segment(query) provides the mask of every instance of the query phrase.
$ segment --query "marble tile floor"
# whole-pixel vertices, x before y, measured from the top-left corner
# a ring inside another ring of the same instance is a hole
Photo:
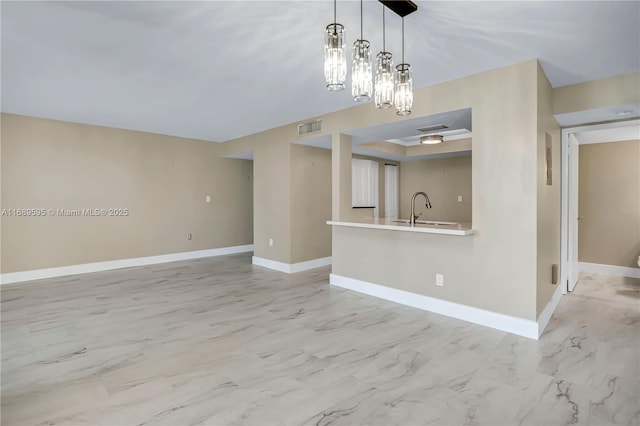
[[[611,276],[585,272],[581,272],[573,294],[586,297],[597,298],[630,305],[640,307],[640,279],[627,277]]]
[[[472,424],[495,425],[640,424],[640,314],[637,306],[577,295],[564,296],[544,335],[536,341],[328,286],[330,267],[289,275],[250,265],[250,255],[240,254],[1,286],[2,425],[333,425],[451,425]]]

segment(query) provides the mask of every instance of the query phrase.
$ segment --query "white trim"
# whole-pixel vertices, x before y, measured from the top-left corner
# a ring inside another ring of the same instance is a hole
[[[234,254],[239,253],[250,252],[254,250],[254,245],[244,245],[240,246],[236,246],[160,255],[154,256],[107,261],[34,270],[0,274],[0,284],[6,284],[50,278],[96,272],[117,269],[149,265],[178,261]]]
[[[640,278],[640,268],[626,267],[611,265],[599,264],[593,263],[579,262],[578,267],[580,272],[586,272],[606,275],[626,277],[633,278]]]
[[[561,163],[562,167],[561,174],[561,266],[561,280],[560,284],[563,289],[563,294],[567,294],[568,273],[569,263],[566,255],[568,247],[568,179],[569,169],[568,164],[569,160],[568,155],[568,145],[569,135],[586,131],[622,127],[640,124],[640,120],[625,120],[602,124],[580,126],[570,127],[562,129],[561,148]]]
[[[558,305],[563,294],[565,294],[565,289],[563,285],[558,285],[551,298],[539,316],[537,321],[538,327],[538,333],[539,337],[543,333]]]
[[[602,130],[614,128],[634,126],[640,125],[640,119],[634,119],[626,120],[622,119],[624,120],[607,123],[601,124],[586,125],[566,128],[561,131],[568,133],[580,133],[588,131],[598,130]]]
[[[285,263],[263,258],[254,256],[252,258],[252,264],[263,267],[286,273],[290,273],[290,264]]]
[[[539,336],[539,327],[536,321],[511,316],[439,299],[367,282],[338,275],[330,274],[330,284],[336,286],[427,311],[455,318],[507,332],[537,340]]]
[[[255,265],[286,273],[295,273],[330,265],[332,264],[332,257],[319,258],[308,261],[290,264],[254,256],[252,258],[252,263]]]
[[[308,261],[291,264],[290,267],[291,268],[290,273],[295,273],[312,269],[327,266],[332,264],[332,257],[321,258],[315,259]]]
[[[561,263],[560,268],[561,272],[560,281],[560,286],[564,295],[568,293],[569,262],[568,255],[568,213],[569,199],[568,195],[569,181],[569,135],[572,129],[563,129],[561,139]]]

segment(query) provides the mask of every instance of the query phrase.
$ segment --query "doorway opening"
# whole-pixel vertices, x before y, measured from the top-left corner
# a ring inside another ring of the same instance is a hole
[[[640,204],[640,120],[627,121],[568,128],[562,131],[562,237],[561,241],[563,293],[574,292],[581,272],[633,279],[640,278]]]

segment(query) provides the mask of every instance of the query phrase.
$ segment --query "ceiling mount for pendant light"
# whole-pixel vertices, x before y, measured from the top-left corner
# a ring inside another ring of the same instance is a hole
[[[402,63],[397,66],[396,69],[394,102],[396,107],[396,114],[403,116],[410,115],[413,102],[412,75],[411,66],[405,62],[404,29],[404,17],[402,17]]]
[[[400,17],[404,17],[418,10],[418,8],[416,4],[410,0],[379,0],[379,2],[386,6]]]
[[[420,143],[423,144],[429,144],[427,145],[435,144],[439,144],[443,142],[445,138],[441,135],[433,134],[431,135],[424,135],[420,137]]]
[[[386,109],[393,105],[394,97],[394,84],[393,61],[392,54],[386,51],[386,33],[385,10],[386,7],[383,4],[383,46],[382,51],[377,54],[376,59],[375,90],[375,104],[377,108]]]
[[[372,71],[370,53],[370,42],[363,39],[363,0],[360,0],[360,6],[361,30],[360,39],[356,40],[353,45],[352,78],[352,95],[354,100],[358,102],[365,102],[371,100],[372,86]]]
[[[345,33],[344,26],[336,22],[336,4],[337,0],[334,0],[334,20],[332,24],[327,25],[325,33],[324,54],[324,72],[326,83],[326,88],[331,91],[343,90],[345,88],[346,70],[347,65],[346,62]]]

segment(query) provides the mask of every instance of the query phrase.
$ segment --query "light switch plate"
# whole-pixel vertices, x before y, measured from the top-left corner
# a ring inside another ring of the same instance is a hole
[[[463,199],[461,195],[458,195],[457,200],[458,202],[462,202]]]
[[[206,203],[211,203],[211,198],[208,194],[205,198]]]

